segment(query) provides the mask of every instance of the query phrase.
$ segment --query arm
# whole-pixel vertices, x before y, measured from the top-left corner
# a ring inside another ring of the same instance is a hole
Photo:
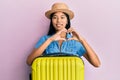
[[[95,67],[99,67],[100,65],[100,61],[97,55],[96,54],[87,42],[86,42],[83,38],[82,43],[86,50],[86,54],[82,55]]]
[[[28,65],[31,65],[34,59],[39,56],[42,55],[42,54],[47,47],[52,41],[53,40],[47,39],[39,48],[35,49],[33,49],[32,53],[28,56],[27,61],[26,61]]]
[[[26,63],[29,65],[31,65],[33,61],[36,57],[43,55],[42,54],[52,41],[62,39],[64,40],[64,38],[61,38],[61,33],[66,31],[66,29],[64,29],[56,33],[45,41],[39,48],[33,50],[32,52],[28,57]]]
[[[86,41],[83,37],[78,34],[73,28],[70,28],[69,32],[72,32],[73,36],[74,39],[80,41],[82,43],[86,50],[86,52],[83,56],[95,67],[99,67],[100,65],[100,61],[98,57],[94,51]]]

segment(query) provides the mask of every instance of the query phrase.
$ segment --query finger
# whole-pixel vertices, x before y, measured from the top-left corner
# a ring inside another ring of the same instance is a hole
[[[70,39],[66,39],[69,40],[74,40],[74,38],[68,38]]]
[[[67,32],[70,33],[71,33],[75,30],[73,28],[69,28]]]
[[[65,38],[61,38],[58,40],[62,40],[66,41],[66,39]]]
[[[57,38],[54,40],[59,41],[57,40],[62,40],[66,41],[66,39],[64,38]]]
[[[73,37],[66,40],[74,40],[79,41],[77,38]]]
[[[67,29],[65,27],[64,30],[63,28],[61,32],[67,32]]]

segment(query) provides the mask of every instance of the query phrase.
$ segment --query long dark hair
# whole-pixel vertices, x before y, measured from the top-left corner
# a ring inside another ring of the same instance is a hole
[[[52,23],[52,18],[55,13],[52,13],[50,16],[50,24],[49,28],[48,35],[52,35],[56,33],[56,31]],[[67,18],[68,23],[65,28],[68,29],[70,28],[71,24],[70,19],[68,14],[64,13]]]

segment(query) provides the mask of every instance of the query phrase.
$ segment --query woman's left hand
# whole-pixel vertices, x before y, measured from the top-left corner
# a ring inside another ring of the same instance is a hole
[[[70,33],[72,33],[72,38],[67,39],[69,40],[77,40],[81,42],[82,38],[83,40],[82,36],[79,35],[76,31],[76,30],[71,27],[72,28],[69,28],[67,32]]]

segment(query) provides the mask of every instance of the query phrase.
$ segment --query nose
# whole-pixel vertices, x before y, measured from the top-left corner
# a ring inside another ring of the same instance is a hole
[[[59,18],[57,18],[57,22],[60,22],[62,20]]]

